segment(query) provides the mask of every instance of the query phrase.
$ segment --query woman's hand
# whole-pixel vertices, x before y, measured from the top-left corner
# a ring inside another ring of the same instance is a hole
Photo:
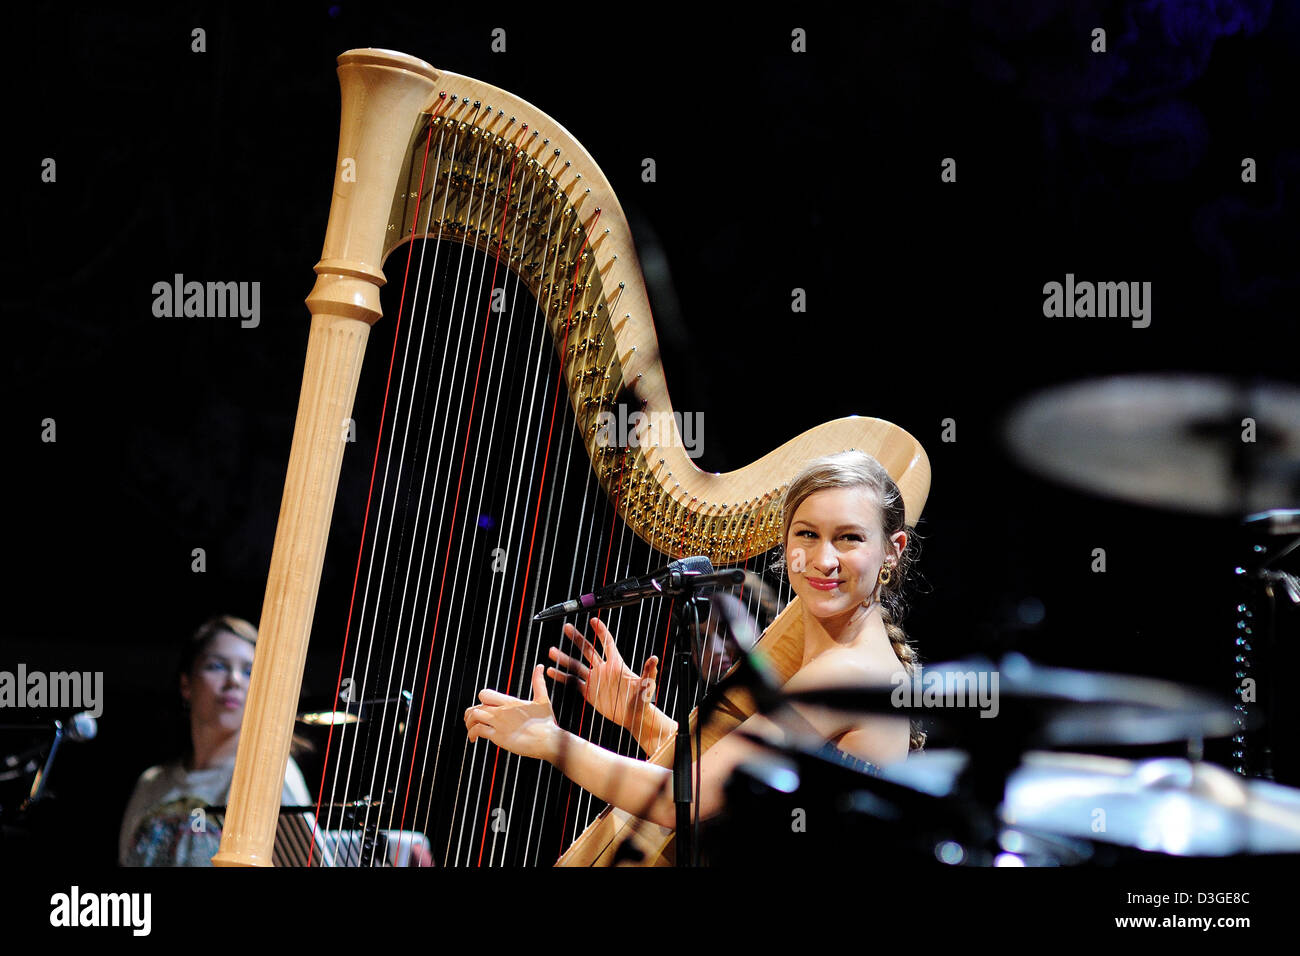
[[[602,621],[593,617],[591,626],[602,643],[603,655],[571,624],[564,625],[564,632],[581,650],[587,665],[554,647],[549,648],[549,656],[558,666],[547,668],[546,674],[561,683],[574,680],[586,699],[600,714],[625,728],[635,730],[641,718],[644,705],[654,701],[658,659],[655,655],[647,660],[640,675],[629,668],[619,654],[614,637]]]
[[[543,665],[539,664],[533,670],[533,700],[526,701],[488,689],[479,692],[480,704],[466,709],[465,720],[471,744],[480,738],[486,739],[515,754],[552,761],[558,752],[561,730],[556,722],[546,689]]]

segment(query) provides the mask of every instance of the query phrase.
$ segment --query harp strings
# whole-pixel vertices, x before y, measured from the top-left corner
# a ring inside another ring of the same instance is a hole
[[[594,581],[600,549],[600,536],[581,535],[573,554],[567,557],[558,553],[558,537],[553,538],[551,552],[543,555],[539,573],[544,567],[546,579],[537,589],[537,598],[561,590],[565,594],[570,594]],[[554,788],[554,768],[547,766],[529,795],[520,792],[522,775],[518,759],[511,757],[507,762],[513,773],[509,805],[513,806],[522,800],[528,800],[528,825],[523,828],[525,843],[523,854],[525,861],[536,863],[538,853],[543,851],[543,842],[534,839],[537,821],[546,818]],[[570,499],[568,486],[576,470],[582,476],[582,499],[577,511],[581,517],[593,512],[593,527],[602,527],[608,519],[609,503],[592,471],[584,466],[585,448],[581,452],[577,470],[573,466],[574,446],[580,436],[577,428],[567,430],[565,437],[564,465],[560,470],[564,477],[558,493],[561,506]],[[532,668],[531,660],[542,657],[542,628],[536,628],[537,645],[527,665],[520,668],[519,679],[522,685]],[[553,702],[562,709],[565,701],[562,691],[566,685],[557,685],[552,694]],[[568,579],[562,588],[555,585],[556,570],[568,566]],[[557,521],[554,496],[549,504],[546,525],[551,528]],[[503,857],[508,845],[511,831],[507,830],[499,846]],[[520,686],[520,696],[529,693],[527,686]],[[556,634],[553,639],[557,646],[564,644]],[[585,359],[583,372],[594,359]],[[497,846],[490,861],[495,862]]]
[[[613,749],[624,755],[635,755],[638,746],[630,729],[625,731],[597,712],[584,696],[579,706],[577,733],[597,741],[613,739]],[[575,787],[565,778],[563,822],[561,829],[561,844],[554,854],[558,856],[592,816],[592,795]],[[616,556],[612,577],[617,580],[635,573],[632,569],[633,553],[631,534],[626,523],[611,520],[603,573],[599,576],[601,586],[610,583],[609,557],[611,552]],[[617,646],[619,635],[623,634],[620,655],[633,662],[642,660],[640,643],[643,631],[640,625],[632,629],[633,645],[628,649],[627,630],[622,627],[624,608],[616,608],[608,615],[605,623],[609,625]],[[652,550],[647,548],[639,573],[644,574],[651,570],[655,556]],[[657,615],[662,602],[636,604],[638,620],[648,607]],[[588,626],[584,628],[598,653],[603,653],[602,643]],[[589,695],[594,696],[601,692],[598,679],[589,682]],[[623,468],[618,487],[618,496],[623,496],[627,469]],[[570,833],[569,825],[571,805],[575,831]],[[575,646],[572,657],[582,659],[582,652]],[[591,723],[589,735],[585,726],[589,712]],[[618,504],[616,500],[611,506],[616,517]],[[614,552],[615,533],[619,545]],[[624,462],[629,454],[631,450],[624,452]]]
[[[492,661],[497,657],[496,643],[498,636],[504,641],[506,634],[500,626],[502,609],[506,611],[508,625],[509,606],[513,599],[513,578],[507,576],[502,578],[502,583],[509,579],[512,585],[509,597],[505,597],[504,590],[498,589],[495,598],[495,608],[490,609],[495,619],[493,625],[484,632],[480,641],[478,659],[473,670],[474,680],[470,683],[490,686],[494,683],[490,678]],[[475,453],[471,456],[468,450],[468,439],[469,431],[467,427],[465,445],[462,449],[462,461],[467,458],[474,462],[474,472],[472,483],[477,482],[480,489],[479,503],[481,507],[483,482],[478,482],[476,478],[484,430],[480,427],[475,444]],[[443,691],[442,682],[438,681],[434,696],[435,700],[448,700],[447,717],[452,715],[451,701],[458,701],[466,695],[462,693],[458,694],[449,693],[455,685],[454,676],[449,675],[446,686],[447,692]],[[461,594],[460,619],[455,629],[457,646],[453,649],[452,657],[453,663],[461,658],[459,644],[466,629],[463,625],[466,609],[469,605],[469,598]],[[457,805],[465,805],[464,794],[466,789],[465,778],[464,743],[461,747],[462,757],[460,773],[455,789]],[[463,741],[463,729],[450,725],[445,719],[440,726],[437,754],[441,755],[442,747],[442,737],[449,732],[456,734]],[[466,534],[470,526],[469,516],[475,509],[469,509],[462,524],[461,547],[459,553],[463,553],[463,547],[467,539]],[[513,326],[515,309],[518,299],[517,293],[518,279],[514,276],[515,295],[510,297],[511,307],[509,323]],[[466,832],[463,824],[473,817],[471,812],[463,817],[459,835],[458,850],[464,845]],[[491,365],[486,379],[500,381],[505,377],[497,368]],[[493,346],[488,353],[495,360],[496,356],[506,354],[498,345],[499,339],[494,338]],[[444,864],[449,853],[452,831],[448,829],[448,841],[447,850],[444,856]],[[497,418],[500,392],[498,392],[498,401],[494,403],[493,424]],[[479,298],[481,301],[482,282],[485,272],[479,275]],[[503,523],[502,532],[507,527],[515,527],[515,521]],[[512,512],[518,512],[519,498],[517,494]],[[489,212],[489,223],[495,216],[495,204]],[[437,781],[437,759],[432,776],[433,780]],[[427,792],[427,788],[422,785],[420,789],[420,799]],[[480,370],[483,359],[483,348],[480,348],[479,358]],[[509,540],[501,541],[499,546],[508,546],[512,544]],[[457,596],[454,590],[449,598],[454,604]],[[511,277],[506,276],[507,285],[511,282]],[[516,484],[516,489],[527,487]],[[487,258],[485,254],[484,262],[485,268]],[[492,268],[497,269],[495,261]],[[444,662],[446,648],[444,643]],[[501,325],[497,324],[498,333]],[[523,447],[528,447],[526,440]],[[505,219],[503,210],[503,227]],[[430,738],[426,738],[426,745]]]
[[[523,577],[526,583],[532,570],[540,518],[542,500],[550,477],[551,453],[558,410],[562,407],[567,408],[567,390],[563,396],[566,400],[565,406],[560,406],[561,388],[564,384],[564,366],[569,357],[569,339],[572,330],[575,292],[587,279],[582,273],[582,254],[589,240],[589,231],[579,251],[569,294],[564,336],[560,352],[560,367],[556,374],[547,426],[547,437],[529,537],[529,543]],[[521,594],[510,652],[510,659],[497,685],[511,687],[519,652],[520,635],[522,631],[525,645],[523,659],[531,663],[520,667],[517,678],[519,686],[512,689],[517,696],[526,698],[531,694],[528,678],[532,671],[531,662],[534,638],[537,632],[532,626],[531,618],[542,592],[540,586],[534,586],[532,605],[526,624],[524,614],[527,593]],[[494,834],[491,861],[499,845],[504,845],[497,835],[507,831],[507,827],[496,827],[492,818],[499,813],[509,814],[513,807],[492,807],[492,800],[496,792],[498,769],[502,771],[503,791],[510,776],[511,760],[503,760],[503,754],[495,749],[492,753],[491,775],[488,780],[486,801],[487,806],[478,843],[476,863],[482,865],[489,830]],[[556,470],[567,478],[570,469],[560,465],[561,457],[571,460],[573,430],[561,426],[556,458]],[[564,502],[566,487],[557,476],[558,481],[550,481],[546,527],[551,527],[557,490],[561,491],[560,500]],[[546,561],[547,543],[553,536],[543,535],[537,570],[539,580],[544,570],[550,575],[556,558],[553,552],[551,561]],[[462,821],[462,839],[469,817],[468,813]],[[487,776],[486,756],[482,768],[482,775]],[[594,229],[598,214],[592,221],[589,229]],[[474,792],[481,795],[483,791],[481,784]],[[556,288],[557,283],[551,283],[550,289]]]
[[[462,558],[468,539],[471,514],[479,513],[483,506],[483,495],[486,482],[479,482],[477,477],[482,449],[482,440],[485,429],[481,426],[476,434],[474,454],[469,453],[469,427],[466,431],[466,440],[461,452],[462,466],[467,457],[473,464],[471,475],[471,493],[477,485],[478,494],[474,507],[468,508],[462,525],[457,557]],[[466,592],[454,590],[449,599],[454,606],[460,598],[456,625],[452,628],[455,643],[452,654],[452,662],[461,659],[460,649],[462,638],[467,629],[465,618],[470,602]],[[478,655],[474,674],[479,675],[484,672],[485,662],[492,660],[498,628],[493,626],[482,635],[483,639],[478,642]],[[489,323],[492,305],[489,305],[485,318],[484,338],[479,352],[476,379],[481,375],[488,324],[495,324],[493,343],[488,355],[494,360],[502,351],[499,346],[501,323]],[[494,384],[500,384],[504,378],[504,372],[490,365],[486,383],[490,392]],[[486,273],[488,255],[485,254],[483,270],[478,273],[478,287],[477,300],[482,302],[482,283]],[[499,415],[501,390],[497,390],[490,422],[494,425]],[[441,755],[443,739],[448,730],[445,720],[440,726],[437,753]],[[517,298],[517,283],[514,296],[510,297],[511,305],[508,323],[513,326],[515,314],[514,309]],[[495,275],[500,260],[493,262],[492,288],[488,291],[490,298],[495,296]],[[462,759],[461,770],[463,775],[457,780],[456,793],[459,801],[462,795],[464,763]],[[488,221],[492,222],[496,214],[496,199],[494,195],[492,205],[487,213]],[[437,699],[444,699],[441,680],[436,686]],[[494,613],[499,622],[501,603],[497,601]],[[435,760],[433,777],[436,781],[438,760]],[[491,157],[489,156],[488,178],[491,178]],[[508,291],[509,281],[508,275],[503,290]],[[472,644],[466,650],[472,657],[473,649]],[[513,186],[513,166],[509,182]],[[499,245],[504,242],[504,234],[499,241]],[[510,198],[508,193],[506,199],[507,207]],[[473,631],[472,618],[469,630]],[[449,678],[448,689],[452,686]],[[503,212],[502,226],[505,221]],[[440,671],[445,668],[440,664]]]
[[[398,746],[397,727],[411,683],[408,679],[407,670],[409,665],[412,633],[417,633],[416,668],[423,654],[424,628],[414,628],[415,607],[412,607],[411,621],[405,628],[405,646],[402,656],[402,671],[398,680],[394,681],[395,656],[389,659],[388,678],[381,686],[388,688],[384,699],[398,702],[394,705],[384,706],[381,712],[377,734],[379,742],[384,749],[384,770],[382,783],[375,778],[380,764],[375,761],[367,790],[369,794],[379,793],[387,795],[395,792],[392,781],[401,778],[402,763],[406,755],[405,748]],[[416,348],[411,392],[412,400],[408,401],[401,443],[400,461],[406,461],[406,451],[415,404],[413,398],[419,384],[420,365],[418,358],[423,352],[428,329],[429,308],[432,301],[432,290],[430,289],[420,327],[420,341]],[[417,501],[413,529],[418,532],[425,503],[432,443],[428,442],[425,446],[425,458],[418,493],[408,484],[405,510],[409,511],[411,496]],[[398,619],[391,632],[398,634],[402,633],[407,597],[410,587],[414,548],[408,550],[407,569],[402,584],[402,592],[398,605]],[[420,414],[415,416],[417,433],[415,447],[419,448],[422,443],[426,423],[431,420],[427,410],[429,388],[423,391]],[[418,583],[423,576],[423,570],[429,555],[430,530],[432,526],[432,509],[420,545],[420,566],[415,577]],[[418,305],[428,244],[421,243],[420,263],[412,306]],[[389,799],[382,804],[387,808],[387,819],[383,825],[384,829],[393,829],[397,801]],[[430,270],[430,282],[437,273],[439,256],[443,248],[439,242],[434,244],[434,253]],[[442,393],[439,387],[433,389],[435,399],[432,420],[440,418]],[[412,335],[408,335],[406,349],[403,358],[403,380],[406,374]],[[463,304],[460,328],[464,328],[468,319],[468,296]],[[432,572],[424,592],[426,597],[424,617],[427,621],[428,597],[432,589]],[[388,540],[391,543],[392,527],[398,511],[395,507],[390,510]],[[442,518],[440,514],[438,530],[432,535],[435,551],[441,536]],[[443,143],[440,139],[434,167],[435,172],[440,166]],[[445,349],[439,371],[440,382],[446,371],[447,355]],[[403,815],[397,826],[404,826],[408,789],[403,794]],[[373,865],[373,858],[378,849],[377,844],[372,844],[368,864]],[[387,542],[383,552],[385,563],[392,549]],[[435,203],[427,203],[426,217],[431,217]],[[414,759],[412,756],[407,775],[408,780],[414,768]],[[394,749],[399,753],[397,767],[393,766]],[[451,143],[451,154],[454,158],[457,143]],[[391,450],[395,443],[393,435],[388,443]],[[420,716],[423,712],[423,695],[421,695]],[[399,532],[399,536],[404,536],[404,522]],[[401,474],[399,469],[397,482],[400,487]],[[390,719],[394,730],[389,731]],[[398,421],[394,417],[394,431]],[[411,675],[418,680],[418,672]],[[399,402],[402,391],[399,385]],[[372,647],[374,622],[372,622]],[[437,484],[435,471],[435,489]]]
[[[532,865],[539,861],[537,855],[545,851],[544,841],[536,839],[538,821],[548,819],[557,784],[568,783],[561,775],[557,781],[555,769],[546,765],[530,794],[524,782],[523,767],[519,758],[502,754],[512,778],[509,799],[503,803],[512,807],[527,802],[527,823],[522,829],[524,841],[523,858]],[[537,598],[556,593],[570,594],[584,589],[596,581],[601,538],[595,534],[581,537],[572,555],[559,554],[555,543],[548,555],[543,555],[540,571],[545,568],[545,582],[540,584],[536,592]],[[580,516],[593,515],[593,527],[604,526],[610,505],[594,476],[580,459],[578,473],[585,473],[582,483],[582,500],[577,511]],[[531,691],[526,685],[534,661],[544,657],[542,628],[535,626],[536,646],[530,645],[531,654],[519,668],[520,696],[530,695]],[[575,470],[571,466],[578,431],[572,428],[566,438],[564,477],[557,495],[561,508],[569,499],[568,488]],[[551,698],[559,719],[563,724],[572,708],[572,696],[563,692],[568,685],[556,684],[551,687]],[[494,845],[490,862],[496,862],[497,850],[503,858],[515,828],[508,828]],[[559,519],[553,499],[548,506],[547,526],[553,526]],[[567,582],[561,586],[555,583],[557,568],[561,573],[568,567]],[[551,640],[557,645],[562,645],[559,635],[553,633]],[[538,609],[540,602],[536,600],[529,616]]]
[[[362,548],[358,553],[347,623],[344,634],[345,638],[335,692],[335,699],[343,698],[351,711],[350,694],[342,694],[344,665],[346,661],[358,580],[364,550],[365,532],[369,525],[370,508],[373,496],[375,470],[378,464],[380,447],[377,443],[362,528]],[[413,246],[408,251],[401,298],[395,325],[394,341],[380,422],[381,433],[388,406],[388,389],[391,384],[393,359],[396,355],[397,339],[402,327],[402,319],[406,303],[406,294],[413,251]],[[331,793],[326,820],[326,831],[339,828],[342,814],[339,808],[338,785],[338,770],[342,763],[339,759],[335,765],[335,775],[330,787]],[[329,768],[329,759],[334,739],[334,724],[331,723],[317,799],[315,819],[321,820],[321,809]],[[347,736],[348,724],[344,723],[340,730],[339,753],[347,748]],[[421,180],[422,185],[427,166],[429,139],[426,143],[422,159]],[[371,562],[367,572],[367,595],[373,563],[373,550]],[[354,664],[349,692],[355,686],[355,657]],[[385,465],[385,489],[390,462],[390,456]],[[359,622],[364,620],[365,597]],[[313,851],[315,847],[315,833],[313,832]],[[358,697],[358,713],[362,698]],[[351,760],[349,760],[349,778],[351,773]],[[417,271],[417,283],[421,269]],[[391,444],[388,451],[391,456]]]
[[[421,245],[410,314],[422,319],[396,325],[393,358],[405,335],[393,414],[384,435],[384,466],[373,526],[363,523],[362,552],[370,550],[354,641],[346,642],[339,675],[351,657],[349,710],[361,710],[366,722],[341,726],[325,816],[327,830],[345,828],[341,804],[357,803],[355,826],[365,830],[419,830],[429,836],[440,865],[551,863],[599,809],[591,795],[574,789],[553,767],[466,742],[461,716],[479,688],[490,687],[528,698],[533,663],[545,659],[545,641],[581,659],[580,651],[532,623],[532,615],[549,601],[632,574],[648,572],[664,558],[634,535],[616,513],[639,464],[633,448],[620,450],[612,501],[589,462],[580,417],[573,417],[564,374],[571,362],[580,376],[593,372],[618,385],[617,354],[602,360],[600,349],[570,349],[575,296],[595,270],[595,256],[582,259],[598,223],[598,213],[587,222],[573,275],[565,275],[564,204],[547,195],[540,175],[517,181],[513,158],[447,123],[425,137],[418,196],[425,197]],[[608,615],[623,658],[636,671],[652,652],[661,658],[655,702],[669,713],[679,691],[670,668],[668,602],[649,602]],[[640,755],[634,734],[615,727],[581,697],[551,683],[552,699],[561,722],[626,754]],[[521,302],[517,270],[501,270],[503,246],[514,251],[520,221],[530,224],[540,206],[545,220],[531,246],[540,251],[542,279],[531,309]],[[509,555],[506,572],[483,575],[476,541],[483,515],[497,516],[493,553]],[[555,357],[551,329],[556,302],[564,305],[561,355]],[[499,184],[494,188],[452,190],[458,168],[473,182]],[[584,530],[570,552],[557,528],[565,524]],[[464,223],[466,241],[442,240],[451,222]],[[371,840],[364,863],[382,863],[382,840]],[[602,320],[607,332],[622,291],[615,291]],[[670,519],[661,506],[650,519],[656,532]],[[510,382],[519,382],[520,413],[513,413]],[[491,237],[481,248],[469,240],[475,229]],[[551,156],[544,171],[553,178],[559,161]],[[509,822],[498,828],[496,810]],[[504,308],[496,309],[498,284]]]
[[[443,561],[444,573],[443,582],[439,588],[439,613],[435,615],[435,636],[437,632],[436,623],[440,617],[442,592],[445,585],[445,575],[448,568],[464,566],[467,540],[466,528],[469,516],[481,512],[486,482],[478,479],[477,473],[478,459],[476,455],[468,459],[474,464],[470,478],[469,487],[471,495],[476,487],[478,491],[477,499],[472,506],[467,506],[466,515],[457,544],[457,558],[455,562]],[[498,376],[489,373],[486,380],[486,388],[483,407],[487,419],[487,408],[491,407],[490,420],[494,425],[499,415],[501,390],[497,389],[494,396],[492,385],[500,380]],[[415,790],[416,800],[412,815],[412,819],[419,819],[424,777],[429,768],[428,758],[433,739],[431,720],[429,736],[422,737],[424,745],[421,763],[421,786]],[[432,668],[432,655],[430,653],[420,694],[419,717],[414,736],[416,743],[420,743],[424,712],[429,703],[428,678]],[[451,634],[448,639],[452,644],[452,660],[458,659],[461,638],[465,630],[464,620],[467,601],[461,601],[455,625],[450,627]],[[446,652],[448,644],[444,641],[441,648],[438,671],[434,679],[434,693],[432,699],[435,705],[441,698],[441,688],[446,670],[447,657]],[[404,829],[411,792],[411,780],[414,769],[414,758],[403,788],[403,814],[399,825]],[[439,737],[432,771],[433,777],[437,776],[438,758],[441,752],[441,736],[446,726],[439,723]],[[442,384],[445,377],[446,363],[445,356],[440,370],[439,383],[434,392],[440,399],[442,394]],[[487,324],[485,319],[484,338],[479,350],[479,369],[476,373],[476,385],[481,368],[482,354],[486,341]],[[471,421],[466,430],[466,442],[460,457],[463,478],[463,464],[467,457],[468,438]],[[499,340],[500,323],[495,325],[492,354],[496,354],[496,344]],[[459,251],[458,272],[463,271],[465,248],[462,244]],[[431,293],[425,308],[425,324],[427,325],[432,297]],[[440,439],[440,453],[446,438],[452,429],[444,429]],[[445,515],[445,509],[439,517],[439,537],[441,533],[441,523]],[[457,500],[459,499],[461,478],[458,478]],[[456,507],[453,505],[452,522],[456,520]],[[475,441],[481,441],[482,433],[480,428]],[[457,593],[454,585],[450,597],[454,599]],[[444,192],[444,211],[449,190]],[[460,354],[459,340],[454,353]],[[512,309],[509,320],[513,324],[514,314]],[[479,287],[479,300],[481,300],[481,273]],[[467,310],[470,298],[467,294],[465,300]],[[466,323],[462,320],[460,327],[463,332]],[[475,405],[477,391],[470,405]],[[460,408],[457,409],[456,421],[460,416]],[[470,268],[469,275],[474,276],[474,269]],[[434,421],[440,419],[435,410]],[[482,157],[476,156],[476,165]],[[424,622],[427,626],[427,609]],[[394,812],[396,805],[395,800],[392,804]],[[428,233],[427,221],[424,232]],[[439,237],[438,246],[442,245]],[[461,397],[463,406],[463,391]]]
[[[374,581],[374,561],[378,548],[372,546],[367,568],[366,581],[358,623],[358,638],[354,645],[354,652],[349,684],[356,696],[347,701],[350,710],[354,701],[357,705],[358,716],[367,717],[371,714],[379,714],[381,725],[386,725],[390,713],[389,694],[382,691],[374,697],[375,703],[368,705],[373,709],[367,710],[366,698],[374,683],[369,678],[375,644],[375,629],[378,618],[377,613],[367,629],[367,613]],[[338,810],[338,818],[334,817],[335,809],[352,790],[352,778],[354,771],[364,772],[365,760],[357,768],[356,753],[359,744],[364,747],[363,758],[367,754],[370,746],[376,742],[374,733],[366,733],[363,738],[358,732],[350,744],[347,738],[350,725],[344,723],[340,737],[340,758],[335,766],[335,773],[331,788],[331,815],[328,822],[331,827],[341,825],[342,810]],[[402,402],[408,371],[412,336],[409,329],[400,371],[392,426],[395,431],[399,420],[403,418],[403,454],[399,457],[397,474],[394,479],[394,495],[400,482],[402,467],[405,463],[405,446],[410,427],[410,412],[402,416]],[[385,448],[385,464],[375,524],[377,539],[378,529],[384,520],[384,509],[393,468],[392,455],[395,441],[377,443],[376,460],[381,443]],[[419,264],[417,268],[415,292],[412,298],[412,315],[418,310],[420,284],[424,274],[423,262],[428,246],[422,243]],[[381,591],[386,575],[388,558],[391,548],[385,547],[382,553],[377,591]],[[373,784],[372,775],[372,788],[366,795],[362,825],[363,829],[370,825]],[[399,310],[398,326],[395,332],[393,352],[395,358],[401,326],[401,316],[405,306],[405,288],[404,284],[403,302]],[[393,506],[388,519],[386,537],[391,541],[393,520],[397,509]],[[362,672],[358,681],[357,666],[363,643],[365,647],[365,658]],[[432,140],[426,142],[426,147],[423,156],[421,177],[422,181],[427,168],[428,150]],[[444,142],[440,139],[435,161],[435,170],[439,167]],[[345,751],[347,755],[346,770],[343,779],[339,779],[344,763],[341,758]],[[421,325],[421,344],[427,328],[427,310],[424,321]],[[435,269],[441,246],[437,243],[434,255]],[[418,385],[418,365],[415,371],[416,379],[412,381],[412,392]],[[431,201],[427,208],[426,216],[431,215],[433,206]],[[421,428],[425,417],[421,416],[416,428]],[[408,251],[408,269],[411,254],[414,250],[413,246]],[[427,459],[423,477],[428,478]],[[387,394],[385,399],[384,416],[387,411]],[[368,638],[363,642],[362,635],[368,632]],[[385,728],[381,726],[380,735],[381,740]],[[410,567],[409,562],[407,578],[409,583]],[[347,647],[345,643],[344,660],[347,654]],[[428,525],[425,530],[427,546]],[[408,328],[416,324],[408,321]],[[381,433],[384,419],[381,415]],[[425,552],[422,548],[422,566]],[[409,632],[407,647],[409,659]],[[392,372],[390,359],[390,382]],[[408,489],[408,504],[410,494]]]
[[[500,682],[492,682],[494,681],[489,679],[485,680],[479,679],[473,683],[480,684],[485,684],[489,685],[494,684],[500,685]],[[494,656],[495,648],[489,645],[489,654],[486,655],[489,659]],[[484,667],[481,666],[476,668],[476,675],[480,675],[484,674]],[[512,646],[512,657],[517,651],[517,634],[516,636],[515,646]],[[545,480],[545,463],[543,463],[543,480]],[[551,496],[554,500],[554,485],[552,485]],[[521,609],[523,609],[523,594],[521,594]],[[556,381],[556,387],[557,389],[560,381]],[[532,486],[532,481],[529,481],[528,486]],[[507,671],[512,670],[512,667],[508,667]],[[467,814],[467,818],[472,815],[471,814]],[[458,785],[458,792],[461,787]],[[549,385],[549,380],[547,380],[547,385]],[[536,523],[534,523],[534,528],[536,528]],[[535,402],[533,406],[537,406]],[[536,531],[534,531],[534,535],[536,535]],[[534,598],[534,602],[536,602],[536,598]],[[493,635],[495,638],[495,630]]]
[[[552,529],[560,523],[557,507],[561,509],[569,502],[575,429],[561,429],[552,476],[552,442],[563,369],[558,369],[554,384],[548,376],[542,393],[554,396],[547,420],[547,441],[544,448],[535,497],[531,480],[525,503],[532,501],[533,515],[523,576],[526,591],[521,594],[516,611],[508,663],[503,648],[496,677],[478,685],[505,688],[507,692],[526,699],[532,696],[530,679],[540,632],[531,620],[545,594],[552,593],[556,569],[568,565],[570,588],[577,572],[575,554],[561,555],[558,535],[542,534],[538,541],[538,529]],[[530,797],[528,791],[520,792],[521,769],[518,759],[492,747],[469,748],[469,756],[479,763],[481,776],[490,776],[487,787],[476,787],[474,800],[462,820],[462,833],[481,816],[482,822],[476,847],[471,839],[467,844],[466,863],[482,863],[486,849],[489,864],[505,853],[512,834],[520,828],[521,812],[516,805]],[[587,523],[586,515],[599,502],[586,481],[579,511],[579,525]],[[515,825],[496,826],[491,814],[502,813]],[[537,787],[531,791],[532,807],[529,818],[537,818]],[[491,806],[495,794],[502,794],[500,806]],[[544,496],[546,503],[545,519],[539,513]],[[544,341],[541,348],[551,349],[551,342]],[[521,652],[519,640],[522,633],[525,641]],[[542,431],[539,419],[538,439]]]

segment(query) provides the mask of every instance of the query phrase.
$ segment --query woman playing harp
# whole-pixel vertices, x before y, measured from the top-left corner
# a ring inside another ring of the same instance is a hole
[[[843,448],[866,448],[891,471],[915,520],[928,494],[929,462],[916,440],[897,426],[872,418],[843,418],[816,426],[747,466],[723,475],[700,471],[672,433],[657,447],[602,445],[599,424],[610,408],[636,407],[671,422],[673,410],[629,226],[607,178],[565,129],[517,96],[390,51],[353,50],[339,58],[343,105],[334,196],[315,288],[307,301],[313,315],[298,413],[261,623],[265,647],[251,681],[219,865],[266,865],[339,481],[370,324],[379,320],[384,259],[400,249],[403,261],[390,268],[397,315],[384,390],[374,457],[357,553],[344,644],[334,694],[342,700],[344,674],[363,701],[411,701],[329,731],[319,794],[322,807],[366,807],[375,826],[435,834],[441,865],[535,862],[563,848],[592,806],[560,796],[549,767],[530,761],[497,761],[499,752],[467,744],[459,733],[467,695],[485,686],[527,695],[528,662],[539,654],[540,635],[530,622],[562,554],[580,542],[584,553],[572,575],[605,580],[682,555],[705,554],[721,568],[772,550],[781,535],[780,492],[804,460]],[[767,633],[782,638],[781,673],[787,676],[803,654],[797,604]],[[838,567],[819,572],[839,589]]]
[[[787,573],[794,593],[803,600],[804,644],[801,665],[785,686],[790,691],[842,684],[888,684],[913,670],[915,655],[897,622],[899,592],[910,560],[902,497],[888,472],[871,457],[857,451],[810,461],[789,486],[783,504],[783,538]],[[514,753],[548,761],[598,798],[664,826],[672,827],[676,820],[668,769],[606,751],[559,728],[546,690],[543,664],[533,670],[533,699],[527,702],[486,688],[464,715],[470,740],[486,739]],[[871,764],[891,764],[924,745],[925,735],[900,718],[857,717],[810,710],[802,715],[835,750]],[[647,751],[677,726],[650,703],[640,708],[629,698],[645,686],[631,671],[620,679],[624,693],[602,695],[592,680],[583,690],[612,719],[623,719]],[[701,759],[700,815],[705,818],[721,810],[723,785],[735,766],[758,750],[734,733],[707,751]],[[756,714],[741,724],[743,730],[765,735],[776,729],[765,717]],[[614,649],[613,636],[599,624],[596,629],[608,652]],[[583,673],[577,662],[556,653],[557,663],[570,666],[579,680]],[[591,647],[588,658],[596,668],[602,663]]]

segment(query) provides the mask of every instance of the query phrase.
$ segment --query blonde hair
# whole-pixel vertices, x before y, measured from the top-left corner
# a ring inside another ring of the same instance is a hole
[[[874,458],[866,453],[854,450],[810,460],[788,486],[783,499],[783,547],[788,538],[795,511],[806,499],[818,491],[840,488],[866,488],[872,492],[880,508],[882,529],[886,548],[892,535],[900,531],[908,532],[909,544],[895,554],[895,563],[890,581],[878,589],[882,620],[894,651],[909,677],[913,677],[920,658],[900,625],[905,611],[902,589],[916,557],[915,529],[906,523],[905,505],[897,485],[886,469]],[[916,721],[910,721],[910,750],[922,750],[927,736]]]

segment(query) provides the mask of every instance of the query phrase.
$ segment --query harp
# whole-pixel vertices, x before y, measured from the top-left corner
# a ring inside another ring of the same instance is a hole
[[[586,827],[607,847],[611,818],[551,767],[466,743],[462,715],[482,686],[523,696],[531,667],[559,637],[559,626],[533,624],[534,611],[588,583],[606,583],[686,554],[707,554],[716,566],[762,565],[779,538],[781,489],[807,458],[855,447],[874,454],[897,480],[914,523],[929,490],[929,463],[918,442],[897,426],[872,418],[845,418],[817,426],[736,472],[709,475],[696,468],[669,400],[646,292],[629,229],[609,182],[583,148],[555,121],[510,93],[395,52],[363,48],[339,57],[342,112],[332,204],[316,283],[306,301],[312,316],[301,391],[232,788],[216,866],[270,865],[280,796],[341,470],[368,337],[380,314],[385,259],[400,291],[384,396],[336,690],[346,700],[399,701],[372,711],[370,721],[331,729],[319,786],[321,806],[351,805],[363,830],[427,833],[437,865],[551,865]],[[607,617],[629,662],[666,654],[667,613],[644,606]],[[580,700],[553,698],[562,725],[628,753],[633,743]],[[789,609],[764,640],[798,642]],[[630,410],[643,414],[633,441],[609,426]],[[582,849],[567,862],[598,862],[603,851]],[[663,681],[659,700],[685,691]]]

